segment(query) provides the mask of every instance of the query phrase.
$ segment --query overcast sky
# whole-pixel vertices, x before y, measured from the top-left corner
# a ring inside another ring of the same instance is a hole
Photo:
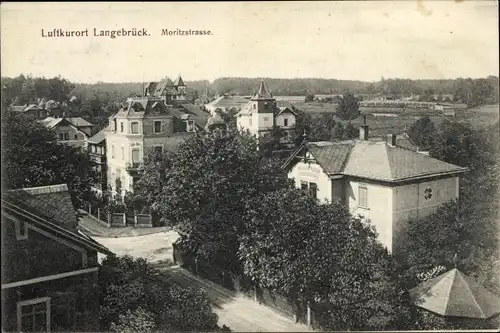
[[[109,82],[150,81],[181,74],[185,80],[212,79],[225,76],[293,78],[299,77],[331,78],[370,81],[393,77],[418,79],[431,78],[482,77],[499,74],[498,15],[498,2],[489,1],[389,1],[351,2],[183,3],[44,3],[1,3],[1,54],[2,76],[16,76],[22,73],[48,77],[59,75],[76,82]],[[146,28],[150,37],[92,37],[94,29]],[[40,29],[51,30],[55,28],[70,30],[89,29],[89,38],[42,38]],[[205,29],[213,31],[213,36],[161,36],[161,29]]]

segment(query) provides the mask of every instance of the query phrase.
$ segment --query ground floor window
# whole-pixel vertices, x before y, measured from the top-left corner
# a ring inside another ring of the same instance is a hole
[[[18,302],[17,314],[18,320],[18,330],[21,332],[50,332],[50,298],[44,297],[40,298]]]
[[[305,191],[310,195],[315,198],[317,198],[317,184],[312,182],[302,181],[301,182],[301,189]]]

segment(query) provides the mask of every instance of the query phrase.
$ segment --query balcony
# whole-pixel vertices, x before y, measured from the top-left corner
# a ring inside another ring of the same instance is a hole
[[[134,162],[130,163],[127,163],[126,165],[126,169],[128,173],[132,176],[135,176],[141,172],[142,172],[143,168],[143,166],[142,162]]]

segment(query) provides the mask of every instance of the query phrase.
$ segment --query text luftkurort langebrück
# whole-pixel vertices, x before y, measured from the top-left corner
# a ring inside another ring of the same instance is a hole
[[[87,37],[105,37],[113,39],[120,37],[148,37],[152,35],[144,28],[137,28],[125,29],[125,28],[113,30],[105,30],[94,28],[89,32],[89,29],[73,30],[56,28],[48,30],[41,28],[41,36],[45,38],[64,38]],[[162,36],[209,36],[214,34],[211,30],[175,29],[162,29],[157,33]]]

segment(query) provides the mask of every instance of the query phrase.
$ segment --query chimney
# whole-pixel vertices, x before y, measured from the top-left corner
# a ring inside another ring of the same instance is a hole
[[[369,133],[368,125],[361,125],[359,129],[359,139],[363,141],[367,141],[368,139],[368,131]]]
[[[396,145],[396,135],[394,134],[388,134],[387,137],[387,144],[392,147],[395,147]]]

